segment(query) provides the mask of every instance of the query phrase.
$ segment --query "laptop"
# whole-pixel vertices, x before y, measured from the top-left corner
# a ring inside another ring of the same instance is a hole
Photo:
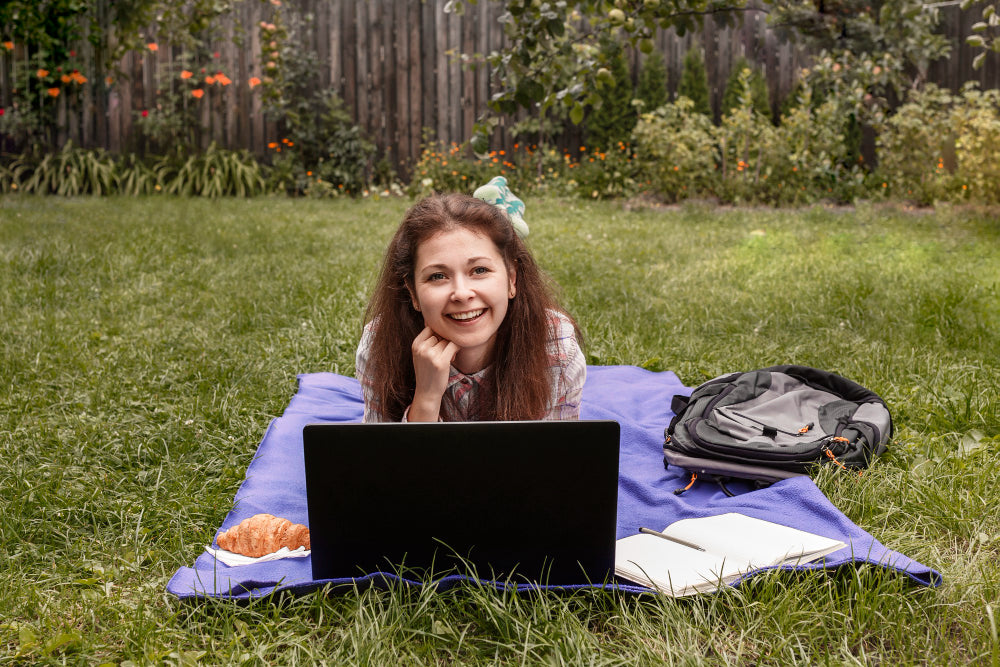
[[[620,426],[613,420],[574,421],[309,424],[303,434],[313,580],[360,577],[379,572],[426,580],[456,573],[485,581],[563,585],[611,582],[614,569]]]

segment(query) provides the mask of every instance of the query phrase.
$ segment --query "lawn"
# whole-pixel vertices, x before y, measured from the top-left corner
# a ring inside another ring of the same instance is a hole
[[[1000,219],[997,212],[942,208],[932,212],[870,207],[784,211],[717,209],[694,205],[666,210],[570,200],[528,201],[530,242],[540,262],[562,286],[564,303],[581,323],[591,364],[629,364],[676,372],[688,386],[725,372],[783,363],[805,364],[840,372],[885,397],[898,425],[892,448],[861,478],[825,468],[816,481],[837,507],[888,546],[941,571],[944,586],[926,590],[874,567],[849,567],[830,574],[773,574],[716,595],[679,600],[598,592],[514,595],[469,586],[450,591],[371,590],[233,605],[226,602],[178,603],[164,588],[177,566],[190,565],[226,515],[261,436],[295,393],[297,373],[329,371],[350,375],[366,297],[383,249],[409,201],[206,200],[158,198],[67,199],[0,197],[0,540],[8,558],[0,574],[0,662],[123,663],[483,663],[974,663],[1000,665],[1000,487]]]

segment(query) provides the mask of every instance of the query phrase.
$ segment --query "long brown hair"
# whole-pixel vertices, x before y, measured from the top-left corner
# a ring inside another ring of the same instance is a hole
[[[411,348],[412,341],[424,327],[423,317],[412,305],[410,289],[413,285],[416,253],[419,244],[439,232],[466,227],[491,239],[502,257],[508,272],[516,276],[516,295],[509,303],[507,313],[497,332],[490,371],[485,378],[483,419],[498,420],[538,419],[545,413],[551,394],[548,353],[546,347],[550,334],[548,310],[564,312],[558,305],[550,283],[504,213],[494,206],[465,194],[433,195],[419,202],[408,211],[388,246],[378,280],[365,314],[365,324],[375,322],[368,358],[377,410],[387,419],[398,421],[413,398],[415,382]]]

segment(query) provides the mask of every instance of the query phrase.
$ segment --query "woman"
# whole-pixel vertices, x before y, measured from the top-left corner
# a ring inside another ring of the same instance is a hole
[[[579,343],[579,332],[572,318],[558,306],[547,281],[515,228],[505,208],[463,194],[429,196],[409,209],[388,247],[376,287],[366,310],[364,330],[357,353],[356,366],[365,401],[365,421],[430,421],[578,419],[586,365]],[[504,195],[520,204],[503,186]]]

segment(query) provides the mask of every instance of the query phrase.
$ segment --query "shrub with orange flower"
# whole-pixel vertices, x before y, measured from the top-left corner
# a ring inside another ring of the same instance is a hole
[[[14,49],[14,43],[11,41],[5,41],[2,43],[4,48],[9,51]]]
[[[159,49],[158,44],[154,42],[152,42],[147,44],[147,47],[149,51],[153,52],[157,52]]]
[[[195,98],[200,99],[204,96],[205,92],[203,89],[199,88],[191,90],[191,93]]]
[[[59,96],[61,91],[58,87],[52,87],[47,90],[49,96],[55,98]]]
[[[193,72],[192,72],[188,70],[182,70],[180,73],[180,78],[184,80],[191,79],[189,78],[193,77]]]
[[[47,70],[43,68],[39,68],[36,72],[37,77],[40,78],[44,78],[48,76],[50,72]]]
[[[255,76],[249,79],[248,82],[249,87],[252,89],[261,84],[261,79]]]

